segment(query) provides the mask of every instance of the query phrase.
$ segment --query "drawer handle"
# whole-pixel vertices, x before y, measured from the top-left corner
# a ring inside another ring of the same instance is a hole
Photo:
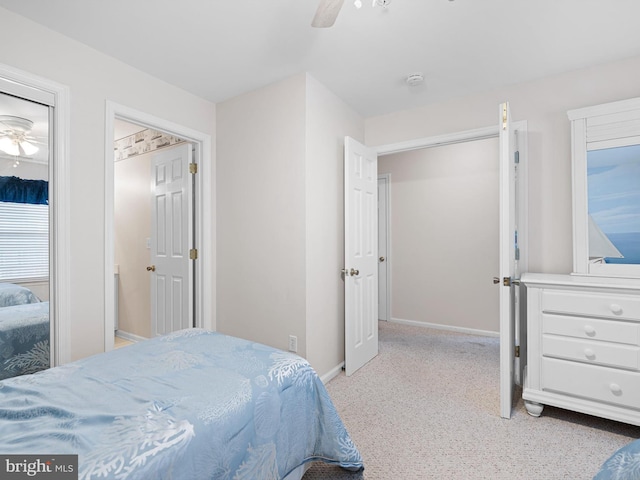
[[[610,387],[611,392],[615,395],[618,396],[622,395],[622,391],[621,387],[617,384],[615,383],[611,383],[609,387]]]
[[[585,325],[584,330],[586,335],[591,337],[595,336],[596,332],[595,328],[589,325]]]
[[[587,359],[591,360],[595,360],[596,356],[595,352],[591,349],[589,348],[585,348],[584,350],[584,354]]]
[[[618,304],[611,304],[610,306],[611,312],[617,315],[621,315],[623,312],[623,308]]]

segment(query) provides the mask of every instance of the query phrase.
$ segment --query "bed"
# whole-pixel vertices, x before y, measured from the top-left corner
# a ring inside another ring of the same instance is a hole
[[[80,480],[99,479],[203,479],[256,480],[300,478],[305,465],[313,460],[338,465],[351,472],[363,469],[362,459],[337,413],[322,382],[307,361],[296,355],[252,342],[201,329],[187,329],[33,374],[0,381],[0,450],[1,454],[78,454]]]
[[[50,333],[49,320],[49,302],[42,302],[28,288],[10,283],[0,283],[0,380],[19,375],[34,373],[50,367],[49,342]]]
[[[636,480],[640,478],[640,440],[636,440],[618,449],[610,458],[605,461],[597,475],[594,478],[594,480]]]

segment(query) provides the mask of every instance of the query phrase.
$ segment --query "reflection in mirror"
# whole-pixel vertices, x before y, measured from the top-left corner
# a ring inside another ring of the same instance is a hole
[[[589,263],[626,264],[640,264],[640,145],[618,147],[587,151],[587,178],[589,249]]]
[[[50,367],[49,284],[49,107],[0,92],[0,379],[32,373]]]

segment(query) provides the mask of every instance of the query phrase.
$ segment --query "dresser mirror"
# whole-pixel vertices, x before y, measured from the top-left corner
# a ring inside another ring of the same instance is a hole
[[[574,273],[578,274],[619,277],[640,277],[640,98],[568,111],[572,132],[573,209]]]

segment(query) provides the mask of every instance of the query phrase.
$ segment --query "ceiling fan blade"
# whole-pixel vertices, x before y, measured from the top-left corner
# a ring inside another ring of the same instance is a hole
[[[317,10],[311,24],[312,27],[321,28],[325,28],[330,27],[334,24],[344,2],[344,0],[320,0]]]
[[[31,143],[26,141],[23,141],[19,143],[19,147],[21,151],[25,156],[29,156],[35,154],[40,149]]]

